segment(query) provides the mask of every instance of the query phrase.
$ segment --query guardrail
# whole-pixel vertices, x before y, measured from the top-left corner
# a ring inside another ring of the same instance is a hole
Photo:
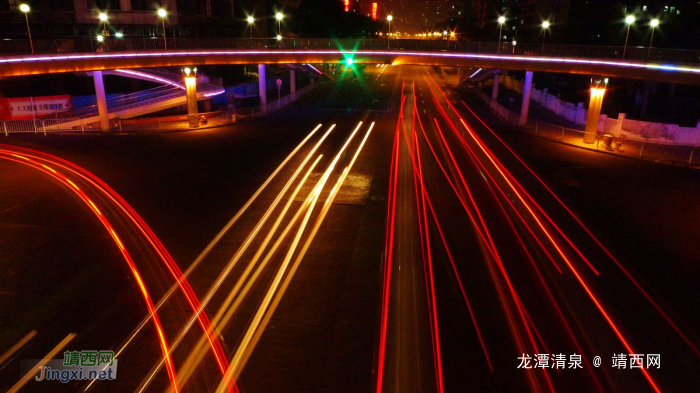
[[[627,47],[625,52],[621,46],[609,46],[527,43],[518,44],[489,42],[473,42],[457,40],[367,39],[340,39],[291,38],[279,40],[270,39],[216,38],[167,38],[167,50],[222,49],[309,49],[384,50],[444,51],[487,54],[602,59],[618,59],[694,64],[700,63],[700,50],[671,49],[640,47]],[[84,37],[59,39],[37,39],[33,41],[35,54],[146,51],[166,50],[163,38],[107,38],[101,44],[95,39]],[[0,55],[20,55],[32,53],[29,40],[0,40]]]
[[[12,120],[0,121],[0,132],[6,136],[11,134],[28,133],[48,135],[54,133],[66,133],[103,132],[99,121],[89,122],[85,121],[75,125],[68,126],[65,124],[78,122],[81,118],[75,117],[73,118],[52,118],[21,120]],[[283,97],[279,100],[271,102],[265,105],[199,114],[206,119],[206,126],[220,126],[234,123],[241,119],[252,118],[271,113],[286,107],[299,98],[309,93],[315,86],[309,85],[292,94]],[[122,120],[118,118],[110,119],[110,129],[117,131],[166,130],[185,130],[190,129],[186,114],[181,116],[149,117]]]
[[[658,161],[680,163],[691,165],[700,165],[700,146],[668,144],[652,143],[641,140],[617,137],[595,133],[592,143],[583,143],[585,133],[587,132],[540,121],[536,121],[529,119],[527,123],[521,126],[524,130],[535,135],[566,144],[592,150],[605,152],[622,156]],[[482,91],[475,89],[477,96],[488,105],[496,114],[507,122],[517,126],[520,114],[508,109],[492,99]]]

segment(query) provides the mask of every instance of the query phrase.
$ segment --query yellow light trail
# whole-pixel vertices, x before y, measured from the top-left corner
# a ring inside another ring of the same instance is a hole
[[[18,350],[22,347],[37,334],[37,330],[32,330],[21,339],[9,349],[4,353],[0,357],[0,366]]]
[[[295,216],[269,252],[261,264],[261,266],[265,266],[269,261],[303,210],[310,203],[309,198],[317,191],[320,195],[320,190],[327,180],[331,172],[354,136],[362,125],[361,121],[336,156],[324,175]],[[238,298],[229,311],[224,314],[226,304],[236,295],[243,281],[239,279],[232,291],[228,295],[227,300],[213,318],[211,326],[219,333],[227,324],[230,319],[247,292],[254,282],[250,280],[243,289],[243,294]],[[257,233],[267,219],[287,188],[291,183],[296,175],[295,173],[273,204],[268,210],[262,220],[237,252],[232,261],[237,261],[246,250],[252,239]],[[202,356],[200,352],[202,348],[195,348],[190,355],[182,367],[180,378],[186,382],[195,370],[197,365],[201,360]],[[321,139],[314,148],[311,153],[313,153],[318,148],[335,126],[335,123]],[[309,155],[297,170],[298,172],[311,156]],[[253,277],[256,278],[260,271],[260,268]]]
[[[239,365],[233,375],[233,380],[237,380],[260,339],[277,307],[297,270],[326,215],[346,178],[354,164],[371,132],[375,123],[373,122],[370,127],[357,150],[350,163],[344,170],[333,189],[327,198],[320,214],[315,223],[311,233],[309,235],[301,251],[295,260],[284,281],[266,312],[264,317],[249,344],[244,350]]]
[[[270,241],[297,195],[322,157],[322,155],[319,155],[288,199],[287,203],[279,214],[277,219],[243,273],[227,296],[227,297],[219,308],[210,327],[220,333],[226,325],[227,326],[235,311],[246,296],[251,286],[257,279],[261,271],[268,263],[276,249],[285,237],[289,230],[294,226],[300,215],[308,205],[307,201],[304,202],[296,214],[290,221],[282,234],[278,237],[278,241],[274,244],[272,249],[260,264],[253,276],[247,283],[238,297],[238,292]],[[206,336],[202,336],[184,363],[181,370],[181,377],[184,384],[194,372],[206,353]],[[234,301],[233,305],[228,307]]]
[[[335,128],[337,124],[333,124],[313,147],[277,196],[271,205],[240,247],[224,269],[219,275],[217,279],[202,300],[198,310],[183,327],[177,337],[171,346],[171,352],[177,347],[194,323],[199,313],[201,313],[228,276],[239,260],[262,228],[289,188],[316,151]],[[142,392],[147,388],[155,375],[160,369],[164,363],[161,359],[152,369],[136,391]],[[183,370],[188,376],[178,376],[184,385],[192,372],[183,366]],[[212,328],[216,326],[216,319],[211,324]],[[192,271],[188,269],[185,275]],[[313,132],[314,133],[318,130],[318,126]],[[201,263],[202,258],[197,258]]]
[[[236,379],[244,365],[244,356],[253,350],[248,348],[266,313],[275,293],[278,289],[308,222],[314,207],[319,197],[323,187],[341,157],[362,125],[360,122],[335,157],[322,177],[312,195],[312,202],[308,209],[292,243],[286,255],[256,313],[233,358],[227,371],[217,389],[217,393],[223,393],[230,381]],[[311,235],[309,235],[302,251],[293,264],[298,265],[309,246],[324,217],[330,206],[330,202],[335,196],[347,174],[347,169],[339,178],[335,186],[329,195],[323,207],[321,214],[317,219]],[[372,124],[367,135],[358,149],[358,154],[374,124]],[[352,161],[354,163],[355,155]]]
[[[183,280],[187,278],[220,240],[240,218],[277,175],[286,165],[302,148],[322,126],[322,124],[318,124],[295,148],[278,166],[273,172],[248,200],[234,216],[220,231],[183,274]],[[151,315],[149,313],[134,330],[127,340],[122,345],[115,355],[116,358],[124,351],[151,319]],[[158,311],[179,287],[179,283],[175,283],[170,288],[163,296],[155,306],[155,310]],[[83,391],[87,391],[93,384],[95,379],[87,385]],[[28,158],[12,154],[15,156],[26,160]]]
[[[76,337],[76,333],[70,333],[55,347],[42,359],[33,367],[14,385],[6,393],[16,393],[36,374],[40,367],[46,364],[50,360],[57,354],[69,343]]]

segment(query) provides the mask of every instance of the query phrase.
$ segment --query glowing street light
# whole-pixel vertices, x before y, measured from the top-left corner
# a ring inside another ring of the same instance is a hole
[[[547,32],[549,29],[551,25],[549,21],[546,20],[542,22],[543,35],[542,46],[542,52],[544,52],[544,46],[546,39]]]
[[[115,33],[115,37],[120,39],[124,37],[123,33],[119,31]]]
[[[282,36],[278,34],[276,37],[277,40],[280,41],[282,40]]]
[[[654,34],[655,29],[659,26],[660,21],[659,20],[655,18],[650,21],[650,25],[652,29],[651,32],[650,44],[649,45],[647,57],[648,58],[650,57]]]
[[[167,11],[165,9],[161,8],[157,10],[157,14],[161,19],[162,23],[162,27],[164,43],[164,49],[167,50],[167,40],[165,26],[165,19],[167,15]]]
[[[499,30],[498,49],[498,53],[500,53],[502,36],[502,28],[506,20],[505,16],[500,16],[498,19],[499,26]]]
[[[99,20],[102,24],[102,35],[106,37],[106,36],[110,36],[106,26],[108,20],[108,16],[105,12],[101,12],[97,15]]]
[[[96,40],[97,38],[97,41],[101,43],[104,42],[104,36],[102,35],[97,35]]]
[[[19,5],[19,10],[24,13],[27,27],[29,42],[30,40],[30,46],[32,54],[34,54],[33,42],[32,38],[29,24],[28,19],[28,14],[31,10],[29,5],[24,3],[23,3]]]
[[[252,40],[253,36],[253,27],[255,20],[256,19],[252,16],[248,16],[247,19],[247,23],[249,24],[250,30],[250,37]]]
[[[625,22],[627,25],[627,30],[625,42],[623,50],[623,59],[625,58],[626,50],[628,42],[630,31],[631,25],[636,21],[636,17],[633,15],[629,15],[625,18]]]
[[[281,12],[278,12],[275,14],[275,18],[278,22],[278,36],[281,36],[281,21],[283,20],[284,16]]]
[[[390,46],[391,27],[391,23],[393,19],[393,17],[392,15],[388,15],[387,18],[388,25],[387,44],[387,48],[391,47]]]

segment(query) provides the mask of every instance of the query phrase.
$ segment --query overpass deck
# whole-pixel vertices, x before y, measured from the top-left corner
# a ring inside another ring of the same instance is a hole
[[[92,39],[52,40],[34,43],[36,54],[27,54],[28,41],[0,41],[0,77],[54,73],[148,67],[223,64],[249,64],[334,63],[352,56],[355,63],[381,63],[493,68],[542,72],[570,73],[651,80],[673,83],[700,85],[700,51],[633,47],[607,47],[552,44],[505,44],[468,42],[444,40],[379,40],[285,39],[281,41],[262,39],[168,39],[168,50],[163,49],[163,39],[144,39],[136,38],[110,41],[97,48]]]

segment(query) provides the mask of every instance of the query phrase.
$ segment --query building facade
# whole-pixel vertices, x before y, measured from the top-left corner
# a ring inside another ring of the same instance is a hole
[[[167,11],[165,19],[166,34],[170,37],[198,37],[237,36],[246,37],[250,35],[245,18],[249,15],[257,15],[254,31],[254,36],[265,37],[269,36],[268,28],[271,24],[269,20],[272,12],[266,0],[155,0],[66,0],[0,0],[0,38],[27,38],[25,16],[19,9],[20,3],[26,3],[32,8],[28,15],[33,38],[84,37],[91,37],[101,33],[103,29],[98,16],[102,12],[108,15],[107,30],[113,34],[119,31],[123,36],[142,37],[160,37],[163,33],[161,18],[157,14],[157,10],[161,8]]]

